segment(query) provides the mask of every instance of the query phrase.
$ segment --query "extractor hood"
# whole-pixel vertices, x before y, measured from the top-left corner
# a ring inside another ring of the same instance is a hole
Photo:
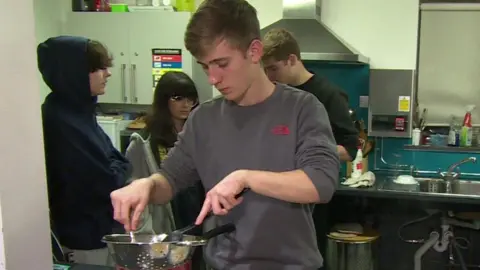
[[[281,19],[269,25],[261,30],[262,37],[271,29],[276,28],[283,28],[293,33],[300,46],[301,56],[303,60],[332,61],[366,63],[370,62],[368,58],[350,49],[331,32],[321,21],[321,16],[322,0],[283,0],[283,15]]]

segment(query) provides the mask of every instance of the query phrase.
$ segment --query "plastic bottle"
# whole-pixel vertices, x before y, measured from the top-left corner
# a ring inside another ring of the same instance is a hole
[[[456,117],[452,115],[451,117],[451,121],[450,126],[448,138],[448,145],[451,146],[459,146],[459,137],[460,130],[461,128],[459,123],[457,123]]]
[[[421,130],[419,128],[415,128],[412,132],[412,145],[416,146],[420,145],[421,134]]]
[[[466,112],[461,130],[460,135],[460,146],[464,147],[468,147],[472,145],[472,140],[473,134],[472,125],[471,112],[475,109],[475,105],[468,105],[466,108]]]
[[[359,178],[363,173],[363,154],[362,149],[359,145],[356,156],[352,163],[352,173],[351,177],[354,178]]]

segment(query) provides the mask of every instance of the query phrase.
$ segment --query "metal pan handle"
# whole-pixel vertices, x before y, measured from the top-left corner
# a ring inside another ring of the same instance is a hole
[[[192,224],[188,226],[178,230],[174,232],[180,234],[185,234],[201,226],[201,225]],[[244,195],[244,194],[250,190],[249,188],[245,188],[238,194],[234,197],[237,199]],[[213,216],[213,212],[211,210],[206,216],[204,220],[205,220]]]
[[[202,236],[203,239],[208,240],[219,235],[224,234],[230,233],[236,230],[236,228],[234,224],[232,223],[227,223],[227,224],[217,227],[204,233]]]
[[[235,194],[235,199],[237,199],[241,197],[247,192],[251,189],[247,188],[244,188],[241,192],[236,195]],[[201,225],[197,225],[193,224],[185,228],[185,231],[181,230],[184,232],[182,233],[185,233],[192,230],[198,226],[202,226]],[[212,216],[213,216],[213,211],[209,210],[211,211],[206,215],[204,220],[206,220]]]
[[[243,189],[240,193],[238,193],[235,197],[235,199],[237,199],[243,196],[246,192],[250,191],[250,189],[248,188]],[[213,215],[213,211],[211,211],[206,215],[205,220],[209,218]]]

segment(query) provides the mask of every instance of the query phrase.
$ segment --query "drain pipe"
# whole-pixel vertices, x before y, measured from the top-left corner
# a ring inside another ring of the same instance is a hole
[[[466,265],[462,254],[456,241],[454,237],[452,237],[452,243],[451,243],[453,247],[456,252],[458,261],[459,261],[460,266],[461,270],[467,270],[467,266]]]
[[[438,241],[440,236],[438,232],[434,231],[430,233],[430,238],[415,252],[414,259],[414,270],[421,270],[421,266],[422,260],[421,260],[423,256],[430,248],[434,246],[437,241]]]

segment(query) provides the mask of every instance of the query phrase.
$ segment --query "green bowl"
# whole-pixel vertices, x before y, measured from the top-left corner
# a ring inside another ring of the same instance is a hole
[[[111,12],[128,12],[128,5],[126,4],[110,4],[111,10]]]

